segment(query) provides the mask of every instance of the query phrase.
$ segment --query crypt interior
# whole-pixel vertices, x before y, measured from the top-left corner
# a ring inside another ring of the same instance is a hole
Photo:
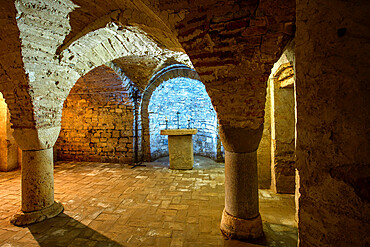
[[[369,131],[370,5],[369,1],[267,0],[134,0],[1,0],[0,5],[0,199],[0,246],[370,246],[369,184],[370,178]],[[191,163],[189,170],[173,166],[175,159]],[[181,133],[179,139],[188,141],[175,144],[173,133]],[[182,151],[190,147],[190,158]]]

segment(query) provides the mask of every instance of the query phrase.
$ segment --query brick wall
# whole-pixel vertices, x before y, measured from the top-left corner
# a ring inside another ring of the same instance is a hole
[[[100,66],[78,80],[64,104],[62,120],[62,129],[56,145],[57,159],[62,160],[94,161],[130,163],[133,159],[133,104],[119,77],[112,69],[105,66]]]

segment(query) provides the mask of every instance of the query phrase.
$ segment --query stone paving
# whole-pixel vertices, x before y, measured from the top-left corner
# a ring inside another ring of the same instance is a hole
[[[290,195],[274,195],[270,190],[260,190],[260,207],[264,225],[265,237],[252,243],[225,240],[218,229],[224,204],[224,164],[219,164],[204,158],[196,157],[193,170],[168,170],[168,161],[145,163],[141,166],[133,167],[128,165],[118,164],[83,162],[57,162],[55,166],[55,199],[62,202],[65,207],[64,213],[55,218],[25,227],[16,227],[10,224],[9,219],[19,209],[20,201],[20,170],[0,174],[0,247],[20,246],[158,246],[297,246],[297,233],[294,220],[294,197]]]

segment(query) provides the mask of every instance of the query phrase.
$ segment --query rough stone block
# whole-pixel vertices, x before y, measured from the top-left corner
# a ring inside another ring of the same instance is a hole
[[[193,148],[192,135],[197,133],[197,129],[172,129],[170,130],[162,130],[160,135],[168,135],[168,145],[170,160],[170,169],[193,169],[194,159]]]

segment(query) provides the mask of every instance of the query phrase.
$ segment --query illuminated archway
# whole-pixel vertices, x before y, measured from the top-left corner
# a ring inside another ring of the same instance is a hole
[[[160,130],[166,128],[166,118],[167,120],[167,128],[173,129],[176,128],[194,128],[198,129],[198,133],[193,136],[193,140],[194,154],[209,157],[215,159],[217,154],[217,120],[216,113],[213,107],[210,99],[201,81],[182,77],[178,77],[164,82],[156,88],[151,97],[148,108],[149,112],[149,125],[151,158],[154,159],[168,155],[167,136],[160,135]]]

